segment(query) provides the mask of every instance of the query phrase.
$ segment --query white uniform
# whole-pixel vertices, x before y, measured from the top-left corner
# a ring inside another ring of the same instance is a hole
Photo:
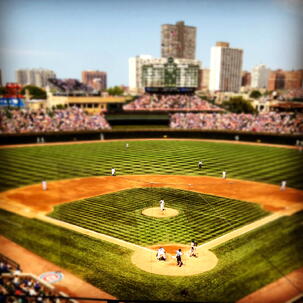
[[[164,211],[165,207],[164,209],[165,203],[163,199],[161,199],[160,202],[160,210],[163,211]]]
[[[116,175],[116,171],[115,168],[112,168],[111,172],[113,177],[114,176]]]
[[[196,248],[197,244],[193,241],[191,243],[190,255],[188,256],[192,257],[190,256],[195,256],[196,258]]]
[[[203,164],[202,161],[199,161],[198,164],[199,169],[201,169]]]
[[[282,181],[281,184],[280,190],[285,190],[286,186],[287,181],[286,183],[286,181]]]
[[[161,247],[161,248],[158,249],[157,255],[157,259],[160,260],[166,260],[166,254],[165,249]]]
[[[126,142],[126,148],[130,147],[129,146],[128,142],[127,144]]]
[[[226,171],[223,171],[222,174],[222,178],[225,179],[226,177]]]
[[[47,181],[42,181],[42,188],[43,190],[47,190]]]

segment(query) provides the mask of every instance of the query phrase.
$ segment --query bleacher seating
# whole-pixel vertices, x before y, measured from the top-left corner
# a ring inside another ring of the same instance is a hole
[[[168,95],[144,94],[132,102],[123,106],[124,111],[173,111],[193,111],[218,112],[223,111],[223,109],[206,101],[195,95]]]
[[[32,302],[51,303],[76,303],[77,301],[68,298],[66,294],[58,290],[52,285],[49,284],[30,273],[22,273],[20,266],[16,262],[1,254],[0,255],[0,298],[1,302],[22,303]]]
[[[216,113],[176,113],[171,116],[170,123],[170,127],[176,129],[192,129],[215,130],[223,130],[271,133],[292,134],[303,134],[303,114],[287,113],[281,113],[269,112],[271,113],[257,115],[228,113],[224,114]]]

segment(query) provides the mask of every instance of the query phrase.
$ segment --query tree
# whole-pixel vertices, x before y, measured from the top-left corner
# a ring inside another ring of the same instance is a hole
[[[119,96],[123,95],[124,92],[122,88],[118,86],[114,86],[114,87],[107,89],[108,94],[112,96]]]
[[[263,96],[267,96],[271,95],[273,91],[266,90],[263,94]]]
[[[228,100],[230,101],[227,101],[223,102],[223,107],[229,111],[235,113],[256,113],[256,111],[248,100],[244,100],[242,96],[236,96],[238,97],[233,97]]]
[[[249,97],[255,99],[257,99],[261,97],[263,95],[259,92],[261,91],[255,90],[254,90],[250,93]]]
[[[25,95],[26,94],[26,90],[28,90],[29,94],[31,97],[31,99],[46,99],[47,97],[46,91],[43,89],[39,87],[31,85],[28,85],[22,88],[24,89],[21,90],[21,94]]]

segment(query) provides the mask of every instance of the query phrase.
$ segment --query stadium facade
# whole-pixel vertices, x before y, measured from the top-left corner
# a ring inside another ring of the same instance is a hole
[[[129,99],[123,96],[108,96],[106,97],[89,95],[85,96],[85,95],[81,96],[61,95],[53,95],[52,93],[48,92],[47,104],[45,105],[49,108],[55,107],[59,105],[62,106],[72,107],[74,106],[82,109],[89,113],[93,114],[103,112],[110,112],[121,109],[123,104]]]

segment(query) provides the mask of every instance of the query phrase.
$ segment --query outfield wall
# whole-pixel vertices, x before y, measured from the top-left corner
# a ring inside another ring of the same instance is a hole
[[[277,134],[231,131],[180,130],[170,129],[162,129],[160,129],[113,130],[66,132],[35,133],[21,134],[0,134],[0,145],[36,143],[38,138],[43,137],[45,142],[57,142],[76,141],[99,140],[122,139],[141,139],[156,138],[193,139],[207,139],[230,140],[235,140],[235,136],[239,136],[240,141],[257,142],[276,144],[295,145],[297,140],[303,140],[303,135]]]

